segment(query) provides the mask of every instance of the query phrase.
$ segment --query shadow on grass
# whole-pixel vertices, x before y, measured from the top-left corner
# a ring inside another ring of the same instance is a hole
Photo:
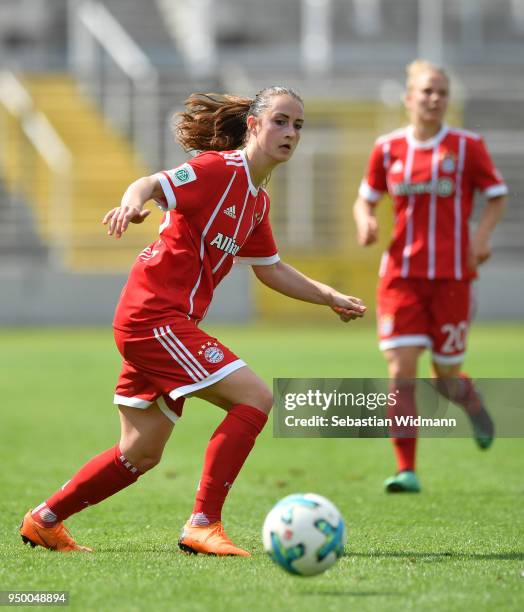
[[[436,561],[455,560],[524,560],[524,552],[488,553],[467,553],[445,552],[422,552],[404,551],[400,552],[396,551],[379,551],[381,552],[367,553],[347,552],[342,556],[352,558],[396,558],[419,559],[427,559]]]
[[[187,557],[191,558],[197,556],[191,554],[183,553],[176,545],[168,547],[152,546],[143,546],[139,545],[137,546],[123,545],[119,547],[104,546],[98,547],[93,547],[93,552],[100,554],[123,554],[127,555],[132,554],[137,555],[154,553],[160,555],[171,555],[175,554],[181,557]],[[209,558],[214,558],[210,554]]]
[[[405,596],[405,593],[390,592],[368,591],[334,591],[308,590],[295,594],[299,596],[314,596],[337,597],[394,597]]]
[[[382,558],[393,558],[413,560],[424,560],[441,562],[448,561],[474,561],[505,560],[524,561],[524,552],[486,553],[427,552],[412,551],[380,551],[372,553],[352,552],[346,552],[342,557],[375,559]],[[160,546],[156,545],[136,545],[124,544],[120,546],[107,546],[95,547],[94,552],[101,554],[113,554],[118,553],[127,554],[146,554],[155,553],[161,555],[176,555],[182,558],[194,558],[196,555],[184,553],[175,545]],[[212,555],[198,555],[201,558],[217,558]],[[265,553],[254,552],[255,557],[261,556],[266,557]]]

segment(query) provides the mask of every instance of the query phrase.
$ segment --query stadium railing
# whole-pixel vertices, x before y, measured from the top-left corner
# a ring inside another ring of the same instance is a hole
[[[61,260],[69,245],[71,232],[72,182],[73,156],[48,119],[40,110],[36,109],[29,93],[15,74],[9,71],[1,71],[0,76],[0,101],[3,111],[3,120],[0,124],[0,166],[8,188],[13,192],[35,202],[40,213],[42,227],[55,261]]]
[[[72,3],[69,13],[70,66],[73,73],[97,102],[110,121],[121,129],[123,133],[130,134],[136,149],[154,167],[159,166],[159,124],[159,100],[158,91],[159,75],[157,70],[146,54],[101,2],[91,1],[77,4]]]

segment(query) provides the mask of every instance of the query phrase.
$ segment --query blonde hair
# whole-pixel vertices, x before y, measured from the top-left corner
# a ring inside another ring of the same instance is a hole
[[[257,117],[269,107],[272,97],[284,95],[289,95],[303,104],[300,95],[290,88],[274,86],[264,89],[257,93],[255,97],[251,98],[212,93],[193,93],[185,102],[186,111],[175,114],[172,120],[172,128],[176,139],[185,150],[204,151],[214,150],[219,151],[236,149],[241,147],[245,144],[247,129],[247,116]]]
[[[406,66],[406,90],[409,91],[412,87],[415,79],[421,74],[425,72],[431,71],[440,73],[449,83],[450,79],[448,74],[444,68],[426,60],[421,59],[417,59]]]

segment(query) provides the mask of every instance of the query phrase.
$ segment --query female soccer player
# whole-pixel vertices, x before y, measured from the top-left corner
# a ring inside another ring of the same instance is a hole
[[[381,349],[385,355],[394,388],[399,388],[398,414],[416,415],[414,380],[417,374],[417,362],[424,348],[432,351],[432,369],[438,392],[464,408],[471,420],[477,442],[481,448],[488,448],[493,438],[493,425],[471,380],[461,372],[471,315],[471,281],[476,277],[476,267],[490,257],[490,237],[505,208],[507,188],[491,160],[482,139],[469,131],[449,127],[444,122],[449,92],[449,79],[444,69],[418,59],[408,66],[405,99],[410,125],[379,138],[374,145],[354,209],[359,244],[368,246],[377,240],[378,230],[375,207],[386,191],[393,200],[395,219],[392,241],[382,258],[378,291],[378,330]],[[393,437],[398,473],[384,482],[388,492],[419,492],[420,484],[415,472],[416,429],[408,430],[408,437]],[[487,200],[473,240],[469,240],[468,224],[475,190],[483,192]]]
[[[265,424],[272,405],[272,395],[267,385],[222,343],[199,328],[217,285],[233,266],[233,259],[252,266],[257,277],[267,286],[290,297],[331,307],[345,322],[363,316],[365,308],[361,301],[305,276],[280,260],[269,222],[269,196],[263,188],[273,168],[290,159],[298,143],[304,119],[302,99],[290,89],[273,87],[261,91],[254,99],[229,96],[193,94],[186,103],[186,112],[181,114],[176,130],[178,142],[186,149],[203,152],[177,168],[138,179],[126,190],[120,206],[109,211],[103,219],[109,234],[119,238],[131,222],[142,222],[150,212],[143,205],[152,198],[165,210],[158,240],[143,250],[133,266],[117,307],[114,322],[115,340],[124,360],[114,399],[120,410],[121,436],[119,443],[89,461],[57,492],[24,517],[20,532],[25,543],[62,551],[89,551],[72,540],[62,521],[73,514],[112,495],[135,482],[145,472],[157,465],[177,419],[181,416],[185,396],[200,397],[225,410],[227,415],[209,440],[193,511],[180,536],[179,545],[184,552],[248,556],[248,552],[232,544],[222,528],[221,511],[227,494]]]

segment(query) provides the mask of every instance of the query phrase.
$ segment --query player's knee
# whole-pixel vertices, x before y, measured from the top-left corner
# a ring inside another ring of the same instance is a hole
[[[402,365],[399,360],[388,359],[388,372],[390,379],[397,380],[402,378],[403,370]]]
[[[391,379],[398,380],[404,380],[414,378],[416,377],[416,363],[414,364],[407,360],[398,359],[389,361],[388,365],[389,375]]]
[[[162,451],[156,448],[154,449],[141,448],[135,444],[135,445],[128,446],[123,442],[121,440],[120,447],[122,452],[128,461],[136,468],[143,473],[150,470],[160,463],[162,456]]]
[[[136,459],[134,463],[135,467],[140,471],[144,473],[152,469],[160,463],[161,459],[161,454],[157,453],[145,453]]]
[[[418,359],[422,350],[422,347],[398,347],[396,348],[385,351],[385,356],[388,363],[388,367],[389,377],[396,380],[416,378]]]
[[[251,401],[251,404],[263,412],[269,414],[272,408],[273,404],[273,395],[270,389],[265,385],[260,385],[255,389],[253,391],[253,397]]]
[[[269,414],[273,406],[274,400],[272,392],[268,389],[267,390],[267,391],[263,397],[262,399],[262,403],[261,407],[263,411],[267,414]]]
[[[390,367],[389,370],[389,375],[392,380],[396,381],[400,381],[402,380],[411,378],[412,376],[409,374],[407,369],[400,367],[393,367],[395,368]]]
[[[439,364],[434,362],[432,365],[433,372],[437,379],[443,380],[450,379],[458,378],[460,376],[461,370],[460,365],[447,365]]]

